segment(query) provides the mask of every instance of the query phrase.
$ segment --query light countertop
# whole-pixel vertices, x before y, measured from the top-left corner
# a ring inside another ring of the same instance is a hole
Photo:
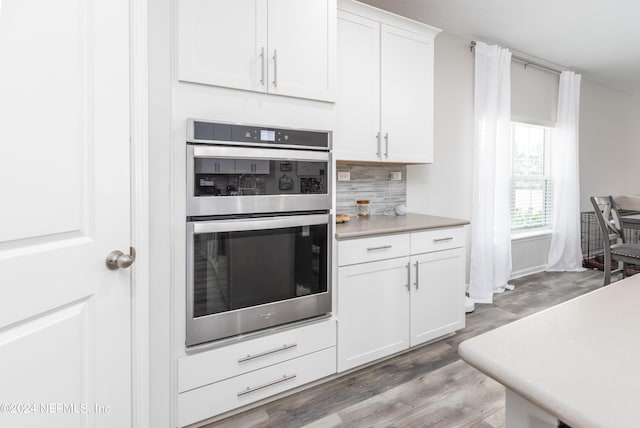
[[[408,232],[422,230],[461,226],[469,224],[469,221],[460,219],[427,215],[409,213],[404,216],[372,216],[360,218],[356,216],[352,216],[349,222],[336,225],[336,231],[335,235],[338,240],[388,234]]]
[[[640,418],[640,332],[640,275],[636,275],[460,343],[459,352],[463,360],[562,421],[574,427],[636,427]]]

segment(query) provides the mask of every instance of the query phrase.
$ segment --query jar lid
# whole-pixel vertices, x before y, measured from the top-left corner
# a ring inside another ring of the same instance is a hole
[[[370,200],[356,200],[356,204],[361,205],[363,205],[370,204]]]

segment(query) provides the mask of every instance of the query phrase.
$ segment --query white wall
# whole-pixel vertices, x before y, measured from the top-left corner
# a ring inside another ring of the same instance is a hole
[[[469,41],[443,32],[438,35],[435,42],[434,99],[434,163],[427,165],[415,165],[407,167],[407,191],[408,209],[413,212],[469,219],[471,215],[473,114],[473,100],[474,58],[469,49]]]
[[[171,308],[171,289],[172,261],[171,208],[173,204],[170,191],[172,183],[171,137],[172,133],[171,98],[171,0],[156,0],[149,3],[149,141],[150,219],[149,223],[150,249],[149,259],[150,299],[150,427],[166,427],[175,426],[172,422],[175,413],[173,392],[176,380],[171,348],[172,344],[173,312]]]
[[[589,196],[606,195],[640,194],[640,168],[638,162],[640,158],[640,97],[635,97],[583,80],[581,87],[580,122],[580,163],[581,211],[591,211],[592,207],[589,201]]]
[[[469,41],[443,32],[436,37],[435,47],[434,94],[434,164],[407,166],[407,208],[412,212],[467,219],[471,220],[472,170],[473,109],[473,56],[469,50]],[[467,262],[469,261],[470,239],[470,228],[467,226]]]

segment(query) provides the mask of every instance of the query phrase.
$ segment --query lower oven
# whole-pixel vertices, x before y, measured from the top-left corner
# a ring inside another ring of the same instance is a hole
[[[330,248],[332,228],[331,216],[328,211],[269,215],[198,218],[187,223],[187,324],[186,345],[190,346],[319,316],[331,312]]]

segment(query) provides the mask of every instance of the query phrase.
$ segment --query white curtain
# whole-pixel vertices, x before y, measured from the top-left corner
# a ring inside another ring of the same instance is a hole
[[[563,71],[560,76],[557,123],[551,144],[551,175],[554,192],[553,220],[554,228],[549,251],[547,271],[582,271],[582,259],[580,225],[579,151],[579,113],[581,76],[570,71]]]
[[[507,283],[512,269],[510,230],[510,210],[509,206],[511,145],[510,140],[511,101],[510,80],[511,53],[506,49],[477,42],[475,48],[474,130],[473,153],[473,185],[469,298],[477,303],[493,303],[493,294],[514,288]]]

